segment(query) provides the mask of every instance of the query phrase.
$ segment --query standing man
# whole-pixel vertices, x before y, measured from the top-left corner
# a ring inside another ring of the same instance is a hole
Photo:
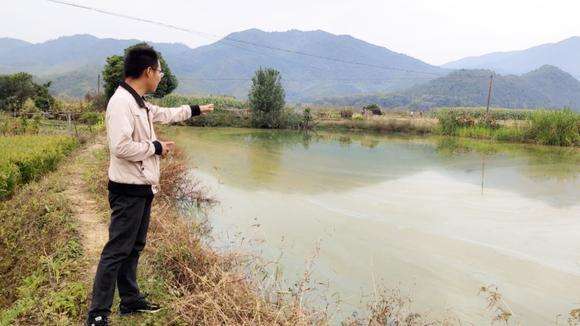
[[[174,148],[174,142],[157,140],[153,127],[153,122],[168,123],[182,121],[194,116],[213,111],[213,104],[198,106],[183,106],[175,108],[163,108],[145,102],[144,95],[155,91],[163,75],[157,52],[150,46],[142,45],[129,49],[124,60],[124,80],[109,101],[106,112],[106,125],[110,155],[108,174],[109,205],[112,211],[109,229],[109,239],[102,252],[94,282],[92,300],[87,320],[87,325],[107,325],[116,285],[121,299],[119,310],[121,315],[143,312],[158,312],[161,306],[150,302],[140,293],[137,282],[137,268],[139,256],[145,245],[150,216],[152,200],[159,187],[160,169],[160,159]]]

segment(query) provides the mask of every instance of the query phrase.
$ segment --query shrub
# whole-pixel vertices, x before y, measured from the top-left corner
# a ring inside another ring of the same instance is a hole
[[[580,114],[567,110],[550,111],[544,110],[533,112],[530,117],[530,128],[528,132],[528,138],[533,141],[539,144],[549,145],[572,146],[580,142]]]
[[[439,127],[441,134],[446,135],[456,135],[459,128],[466,127],[470,127],[475,124],[475,120],[467,114],[463,112],[452,110],[441,110],[437,112],[437,116],[439,123]]]

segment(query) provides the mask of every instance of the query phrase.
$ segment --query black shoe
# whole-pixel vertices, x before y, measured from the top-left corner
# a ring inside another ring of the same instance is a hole
[[[88,326],[107,326],[109,325],[107,316],[95,316],[93,317],[89,316],[86,324]]]
[[[137,301],[127,304],[121,303],[119,307],[119,312],[121,316],[126,315],[138,313],[155,313],[161,310],[161,308],[158,304],[152,303],[146,300],[146,296],[141,296]]]

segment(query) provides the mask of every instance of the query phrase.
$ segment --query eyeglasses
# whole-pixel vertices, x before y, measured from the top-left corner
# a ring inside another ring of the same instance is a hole
[[[160,69],[155,69],[151,67],[150,67],[151,69],[156,71],[159,72],[160,76],[163,77],[164,75],[163,71],[161,70],[163,69],[158,68]]]

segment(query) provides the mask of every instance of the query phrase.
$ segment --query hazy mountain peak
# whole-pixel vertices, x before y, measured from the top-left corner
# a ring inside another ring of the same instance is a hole
[[[491,69],[501,73],[506,73],[519,74],[526,73],[547,64],[557,67],[580,79],[580,36],[575,36],[555,43],[548,43],[536,46],[523,50],[491,53],[480,56],[469,57],[445,64],[443,67],[451,69],[457,69],[461,68],[470,69],[484,68]]]

